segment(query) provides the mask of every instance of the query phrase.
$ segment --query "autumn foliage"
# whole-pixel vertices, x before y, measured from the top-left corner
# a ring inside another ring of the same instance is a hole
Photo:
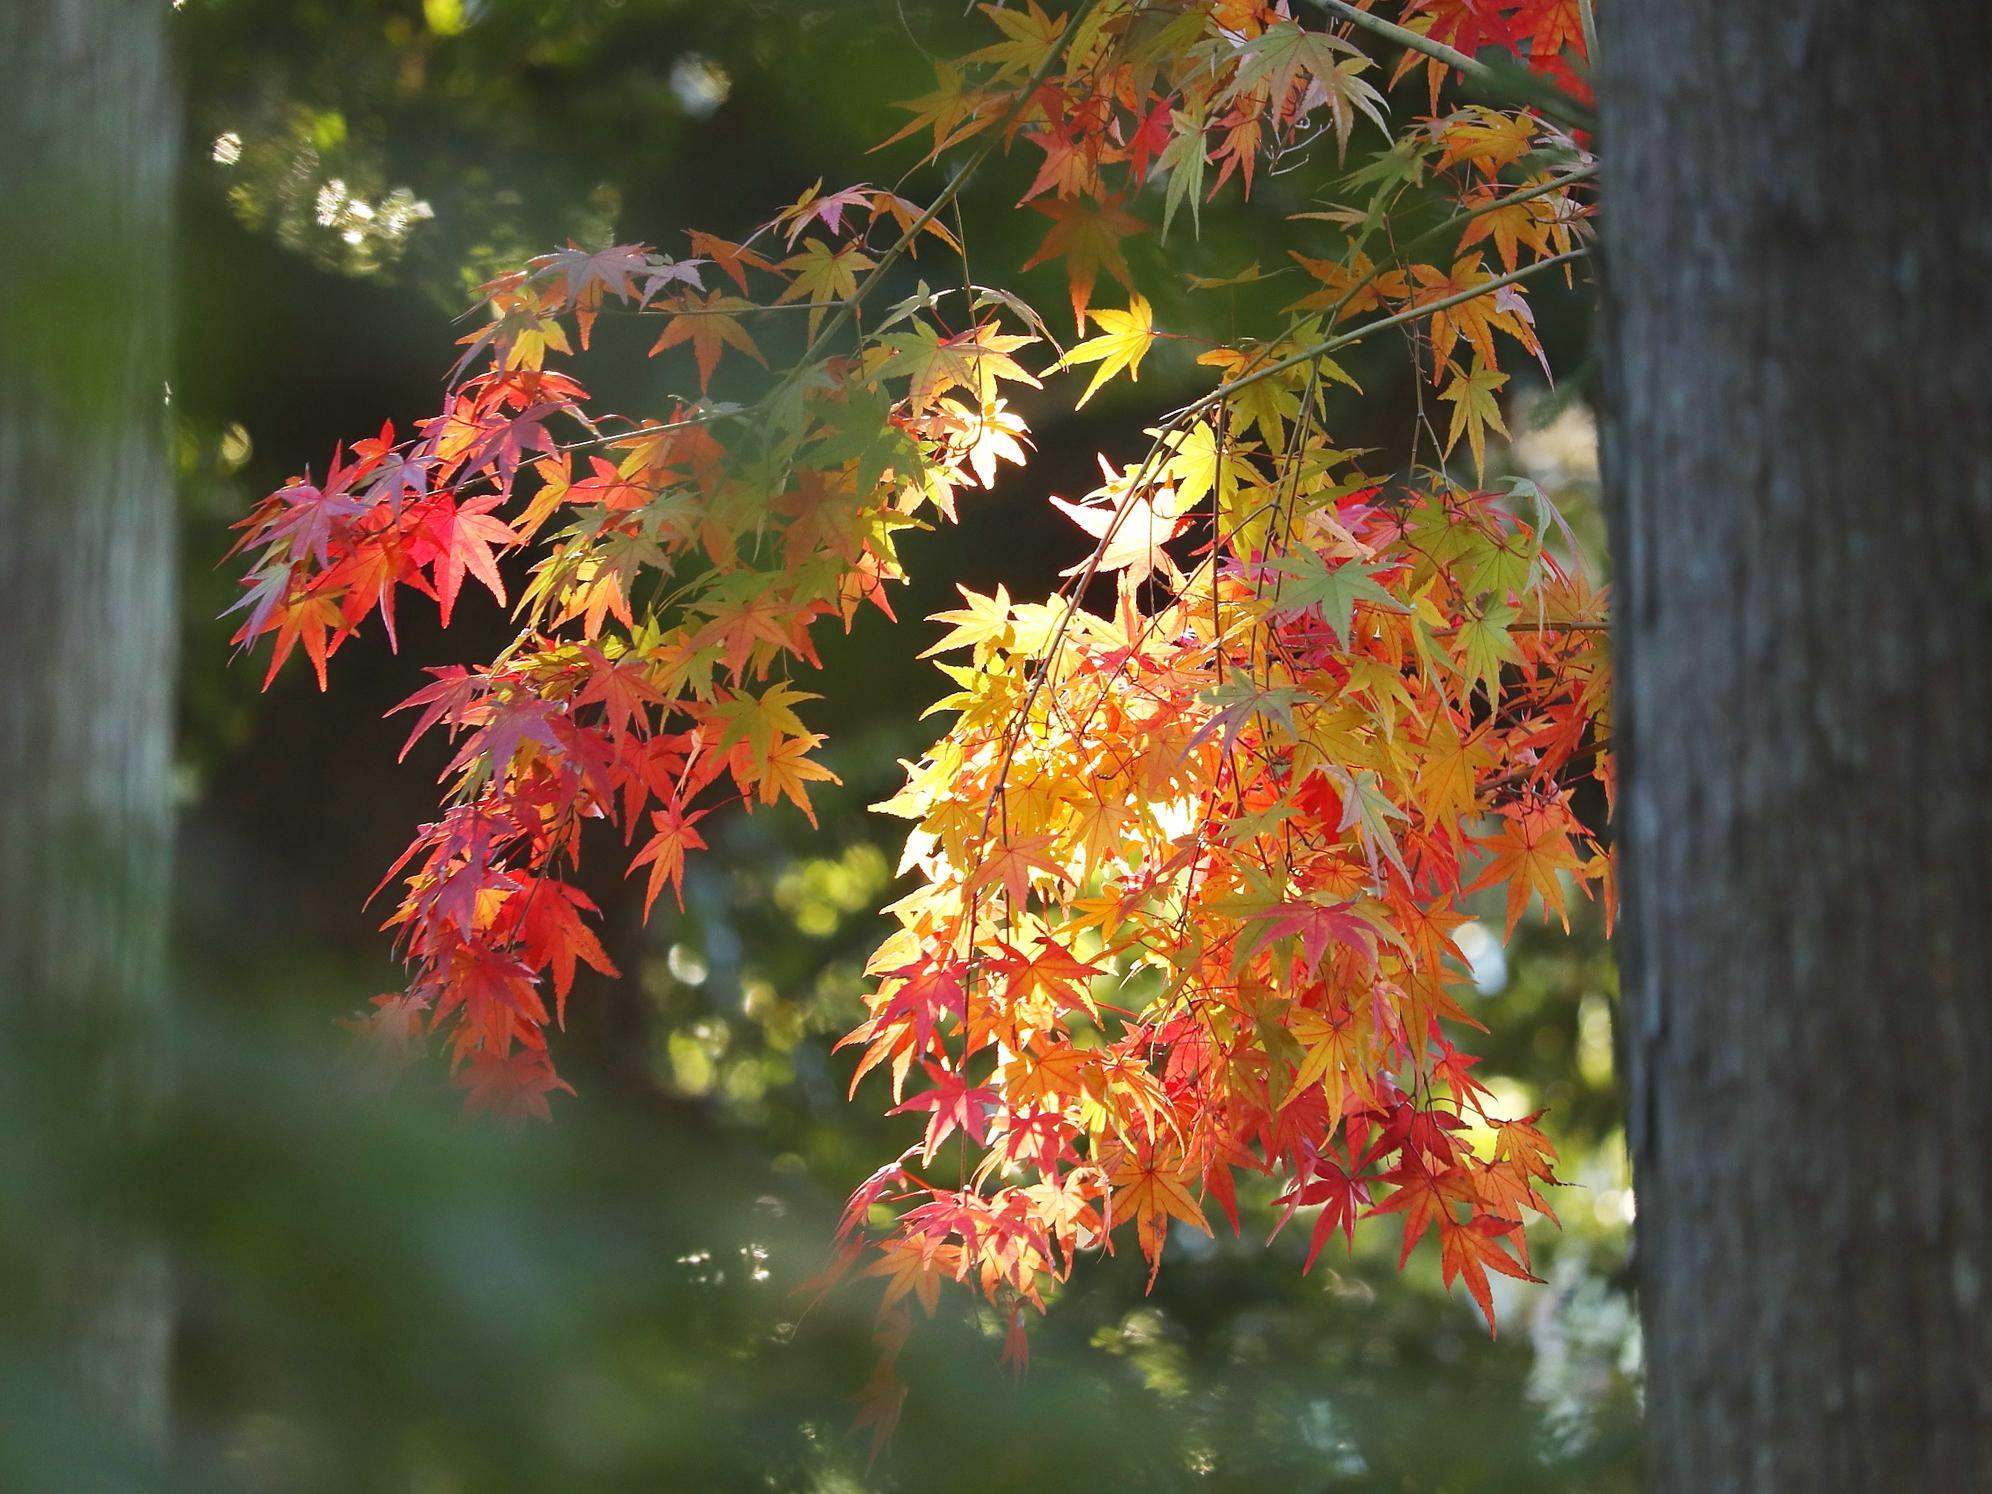
[[[877,185],[810,191],[738,242],[695,231],[680,258],[639,246],[560,249],[485,287],[490,321],[466,337],[439,411],[403,437],[389,426],[267,497],[243,522],[242,645],[269,639],[271,675],[300,647],[324,685],[329,658],[376,614],[391,640],[403,591],[432,599],[447,623],[469,581],[518,613],[519,635],[489,664],[440,668],[402,707],[450,741],[443,806],[386,876],[409,985],[377,1000],[368,1025],[394,1042],[440,1033],[471,1109],[544,1116],[558,1079],[547,1045],[581,964],[613,975],[578,874],[591,821],[618,834],[651,902],[678,891],[707,819],[731,803],[810,810],[810,785],[827,779],[796,672],[817,662],[814,631],[890,605],[902,540],[1027,462],[1031,440],[1009,397],[1054,379],[1082,404],[1166,337],[1121,248],[1133,234],[1190,231],[1206,199],[1250,191],[1266,159],[1376,133],[1343,207],[1314,215],[1285,321],[1203,355],[1211,388],[1100,458],[1100,486],[1057,506],[1075,525],[1066,587],[1046,600],[964,592],[935,645],[950,724],[881,810],[910,822],[903,869],[916,875],[874,957],[851,1088],[884,1091],[913,1139],[852,1197],[833,1269],[881,1279],[884,1364],[865,1417],[888,1428],[898,1400],[890,1365],[917,1305],[964,1281],[1021,1325],[1085,1252],[1133,1244],[1155,1273],[1173,1227],[1235,1226],[1238,1175],[1269,1174],[1286,1215],[1315,1211],[1307,1261],[1369,1216],[1396,1216],[1406,1257],[1427,1234],[1493,1324],[1489,1274],[1529,1275],[1524,1217],[1552,1214],[1553,1152],[1532,1117],[1499,1115],[1463,1049],[1461,899],[1500,888],[1510,931],[1534,899],[1561,917],[1570,886],[1611,900],[1610,858],[1571,805],[1581,779],[1611,787],[1605,605],[1544,493],[1478,481],[1512,364],[1541,359],[1527,282],[1571,278],[1589,237],[1582,0],[1416,0],[1395,9],[1240,0],[1091,0],[1064,14],[989,5],[990,43],[940,67],[893,147],[959,163],[953,186],[925,205]],[[967,281],[948,205],[986,159],[1010,151],[1034,168],[1021,202],[1048,221],[1033,262],[1063,263],[1079,342],[1056,355],[1057,332],[1012,292]],[[1385,330],[1405,341],[1437,422],[1388,460],[1339,450],[1328,398],[1354,389],[1335,352]],[[572,369],[592,338],[643,334],[684,390],[670,407],[635,421],[596,409]],[[1468,96],[1486,50],[1527,86],[1520,108]],[[874,307],[871,296],[914,253],[938,289]],[[1398,231],[1398,204],[1436,188],[1452,206],[1438,225]],[[711,396],[723,368],[757,391],[750,405]]]

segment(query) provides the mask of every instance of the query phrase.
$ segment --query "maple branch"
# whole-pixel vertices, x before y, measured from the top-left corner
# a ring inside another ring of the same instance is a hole
[[[679,420],[635,427],[628,430],[600,435],[571,442],[557,443],[553,449],[561,454],[642,438],[663,432],[706,425],[744,416],[747,412],[743,407],[712,407]]]
[[[1521,784],[1538,775],[1540,765],[1524,764],[1488,780],[1480,785],[1480,792],[1490,794]],[[1594,761],[1606,755],[1611,749],[1611,740],[1607,738],[1593,743],[1573,753],[1559,768],[1566,769],[1588,760]]]
[[[1312,0],[1318,7],[1360,28],[1454,68],[1469,81],[1494,94],[1530,93],[1545,113],[1574,128],[1590,130],[1596,125],[1590,110],[1561,90],[1529,73],[1514,74],[1491,68],[1453,47],[1414,30],[1383,19],[1344,0]]]
[[[1506,632],[1545,633],[1609,633],[1611,625],[1607,622],[1560,621],[1556,622],[1518,622],[1508,623],[1505,628]],[[1455,627],[1431,631],[1431,637],[1441,638],[1456,636],[1462,629]]]
[[[1595,66],[1599,54],[1593,0],[1578,0],[1581,31],[1587,59]]]
[[[1588,249],[1577,248],[1541,260],[1434,301],[1419,304],[1326,339],[1285,358],[1226,383],[1176,413],[1180,416],[1202,411],[1229,399],[1248,386],[1301,366],[1379,331],[1387,330],[1473,300],[1531,277],[1546,269],[1588,256]]]
[[[897,242],[882,257],[835,316],[807,343],[801,356],[778,387],[783,388],[810,361],[818,348],[827,344],[855,315],[858,307],[927,226],[956,199],[979,168],[1028,109],[1039,85],[1048,77],[1061,53],[1099,1],[1082,0],[1057,40],[1024,83],[1011,106],[929,206],[911,222]]]
[[[1571,185],[1595,178],[1598,170],[1596,166],[1580,166],[1567,172],[1556,174],[1552,180],[1489,201],[1477,207],[1458,213],[1394,246],[1400,258],[1398,263],[1379,262],[1352,284],[1327,312],[1326,321],[1332,326],[1342,310],[1362,291],[1391,269],[1404,267],[1401,256],[1412,247],[1496,211],[1541,197]]]
[[[1318,7],[1376,35],[1453,67],[1469,79],[1485,86],[1494,86],[1497,74],[1475,59],[1443,42],[1437,41],[1422,33],[1386,20],[1343,0],[1313,0]]]

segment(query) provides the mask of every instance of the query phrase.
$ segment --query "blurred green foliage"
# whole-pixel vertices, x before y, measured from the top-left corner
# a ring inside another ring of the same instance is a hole
[[[417,666],[488,654],[504,620],[467,614],[449,636],[410,616],[400,659],[371,639],[342,653],[324,698],[297,671],[260,696],[255,669],[225,667],[226,527],[253,496],[347,440],[430,408],[467,286],[551,241],[746,231],[814,181],[889,180],[907,157],[865,152],[896,123],[888,102],[926,89],[925,51],[959,51],[980,23],[945,3],[617,0],[188,0],[175,17],[188,110],[173,437],[186,497],[179,974],[166,1046],[176,1080],[163,1117],[136,1143],[73,1121],[72,1060],[27,1031],[0,1040],[0,1488],[314,1491],[1213,1488],[1613,1490],[1633,1488],[1638,1356],[1625,1262],[1631,1208],[1612,1073],[1613,967],[1589,906],[1569,939],[1531,919],[1502,956],[1485,940],[1483,1070],[1519,1113],[1545,1106],[1572,1185],[1554,1199],[1565,1228],[1531,1232],[1544,1287],[1497,1281],[1500,1339],[1443,1290],[1429,1244],[1398,1274],[1393,1228],[1371,1228],[1302,1277],[1307,1217],[1268,1246],[1271,1187],[1243,1199],[1243,1237],[1183,1235],[1151,1295],[1137,1259],[1087,1260],[1033,1331],[1033,1367],[1016,1382],[995,1366],[1001,1328],[963,1292],[907,1354],[912,1394],[894,1452],[870,1471],[848,1420],[869,1364],[870,1298],[861,1284],[810,1308],[794,1289],[821,1266],[843,1192],[918,1134],[874,1086],[846,1100],[850,1060],[830,1047],[857,1017],[862,965],[894,887],[899,824],[867,814],[929,734],[916,717],[939,681],[913,658],[929,634],[872,622],[828,650],[820,716],[846,787],[821,797],[821,832],[782,812],[732,817],[691,869],[685,906],[640,927],[636,891],[596,874],[623,982],[583,978],[571,1005],[557,1125],[509,1133],[459,1121],[437,1063],[387,1085],[334,1022],[396,979],[362,897],[432,803],[435,747],[396,769],[400,732],[378,716],[417,683]],[[167,1242],[179,1281],[173,1457],[162,1470],[91,1423],[53,1368],[62,1360],[27,1258],[111,1198],[126,1228]],[[1188,376],[1189,352],[1079,418],[1038,406],[1039,460],[950,533],[914,539],[904,618],[945,605],[953,580],[1041,591],[1074,547],[1040,496],[1073,488]],[[1283,215],[1323,201],[1333,166],[1266,177],[1252,206],[1207,209],[1201,239],[1147,237],[1134,252],[1213,276],[1284,261]],[[1581,379],[1516,421],[1515,469],[1537,474],[1595,539]],[[966,230],[980,278],[1009,281],[1037,235],[1000,172],[969,202]],[[1343,444],[1391,447],[1415,408],[1397,363],[1383,353],[1351,366],[1370,392]],[[1290,293],[1281,284],[1178,293],[1168,315],[1221,336]],[[602,353],[589,381],[635,411],[660,392],[640,357]],[[1549,304],[1544,329],[1564,368],[1582,364],[1582,317]],[[1058,326],[1063,292],[1052,274],[1026,283]]]

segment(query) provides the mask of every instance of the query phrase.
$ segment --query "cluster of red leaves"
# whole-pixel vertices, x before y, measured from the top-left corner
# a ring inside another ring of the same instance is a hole
[[[1404,20],[1406,27],[1471,57],[1488,48],[1511,55],[1582,103],[1592,101],[1592,92],[1584,70],[1589,58],[1583,0],[1406,0]],[[1438,93],[1446,78],[1447,65],[1435,59],[1424,59],[1436,113]],[[1400,68],[1400,76],[1414,69],[1421,59],[1408,53]]]
[[[400,708],[420,710],[408,747],[439,725],[453,738],[446,805],[388,872],[407,888],[390,921],[412,972],[406,991],[377,998],[370,1027],[395,1042],[442,1030],[472,1108],[542,1116],[558,1080],[545,1047],[580,964],[615,973],[587,919],[596,905],[569,880],[590,821],[646,836],[629,869],[649,868],[648,907],[665,887],[681,888],[686,854],[705,845],[696,824],[721,799],[809,808],[808,784],[832,779],[794,707],[811,698],[770,674],[786,661],[816,665],[811,628],[827,616],[848,624],[865,602],[891,613],[884,586],[899,575],[892,537],[928,506],[950,517],[959,484],[993,482],[996,459],[1022,460],[1021,428],[995,395],[996,379],[1029,379],[1007,354],[1029,338],[1002,333],[983,307],[958,332],[913,315],[867,359],[830,359],[819,378],[731,442],[725,407],[683,401],[666,418],[604,434],[577,382],[545,364],[588,340],[604,307],[664,321],[652,353],[686,347],[703,391],[727,349],[762,359],[743,318],[803,302],[814,318],[863,264],[862,233],[879,224],[906,230],[917,211],[896,194],[865,188],[801,200],[767,228],[800,252],[781,260],[696,232],[697,258],[672,261],[638,246],[558,251],[485,288],[494,317],[468,338],[439,413],[398,445],[391,429],[336,455],[324,483],[294,479],[253,509],[237,549],[254,552],[238,645],[275,635],[267,682],[301,641],[324,686],[326,661],[376,609],[393,637],[396,592],[405,586],[435,600],[446,624],[467,575],[506,601],[498,555],[540,541],[519,605],[529,626],[490,666],[442,668]],[[668,605],[636,595],[643,577],[680,582]],[[743,295],[706,292],[701,276],[714,267]]]

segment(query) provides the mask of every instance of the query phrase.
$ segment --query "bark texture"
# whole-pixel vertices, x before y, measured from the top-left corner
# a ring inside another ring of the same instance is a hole
[[[177,133],[167,72],[165,0],[8,0],[0,6],[0,143],[8,192],[0,220],[0,617],[0,1013],[19,1040],[52,1038],[48,1051],[85,1057],[85,1090],[74,1096],[74,1126],[116,1133],[139,1123],[155,1090],[145,1026],[163,998],[169,840],[175,561],[172,490],[164,457],[168,227]],[[119,1226],[116,1201],[100,1200],[51,1232],[47,1286],[91,1396],[124,1429],[156,1440],[165,1421],[169,1315],[164,1257]]]
[[[1967,1490],[1992,1476],[1992,868],[1992,68],[1992,9],[1980,3],[1901,7],[1856,0],[1615,2],[1602,8],[1608,488],[1613,493],[1619,629],[1627,1067],[1648,1377],[1648,1476],[1654,1490]]]

